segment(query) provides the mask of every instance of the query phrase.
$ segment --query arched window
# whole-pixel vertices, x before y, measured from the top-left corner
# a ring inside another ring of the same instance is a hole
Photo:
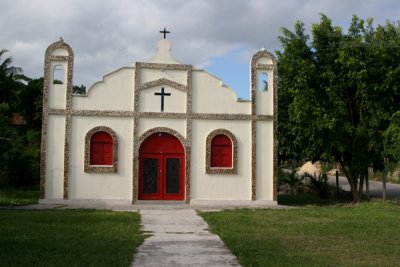
[[[93,134],[90,140],[90,165],[112,165],[113,145],[113,141],[111,135],[103,131],[101,131]]]
[[[221,134],[214,136],[211,142],[211,160],[210,165],[211,167],[215,167],[232,168],[232,142],[228,136]]]
[[[64,67],[61,65],[56,65],[53,70],[53,84],[62,84],[64,83],[65,73]]]
[[[117,172],[118,158],[118,144],[117,137],[114,131],[107,127],[103,126],[99,126],[94,128],[87,133],[85,139],[85,167],[84,165],[85,172],[104,173],[110,173]]]
[[[237,174],[237,142],[235,137],[232,133],[227,130],[223,129],[217,129],[209,134],[206,141],[206,173],[215,174]]]

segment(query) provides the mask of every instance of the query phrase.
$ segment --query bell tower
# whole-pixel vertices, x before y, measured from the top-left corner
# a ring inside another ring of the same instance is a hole
[[[269,52],[263,49],[253,55],[251,62],[251,93],[252,147],[251,151],[252,159],[252,200],[259,200],[270,199],[277,200],[277,170],[278,166],[277,133],[277,99],[278,81],[277,62],[274,56]],[[273,186],[265,182],[273,179]],[[263,179],[268,176],[270,179]]]
[[[68,199],[68,171],[64,163],[67,162],[69,154],[68,147],[68,141],[71,112],[72,80],[73,74],[73,52],[69,45],[68,46],[60,36],[60,40],[50,45],[47,49],[45,54],[44,71],[43,106],[42,123],[40,181],[41,198]],[[46,191],[51,192],[52,195],[47,195]]]

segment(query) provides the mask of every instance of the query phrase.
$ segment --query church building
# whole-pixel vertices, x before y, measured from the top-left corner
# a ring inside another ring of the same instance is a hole
[[[253,55],[250,64],[250,100],[242,100],[218,78],[204,70],[176,61],[171,54],[171,43],[165,36],[167,32],[164,28],[164,38],[157,43],[155,55],[149,60],[122,67],[105,75],[82,95],[73,94],[74,53],[70,46],[61,39],[48,47],[45,53],[41,153],[41,175],[40,179],[41,203],[75,203],[86,202],[124,204],[146,203],[172,201],[184,204],[220,203],[267,204],[276,204],[277,190],[277,63],[273,55],[264,49]],[[260,84],[261,76],[266,80]]]

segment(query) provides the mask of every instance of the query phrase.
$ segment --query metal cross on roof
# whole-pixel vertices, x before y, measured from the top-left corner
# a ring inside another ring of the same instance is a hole
[[[166,38],[166,34],[170,33],[170,31],[167,31],[165,27],[164,26],[164,30],[159,32],[162,33],[163,33],[164,37],[165,40]]]

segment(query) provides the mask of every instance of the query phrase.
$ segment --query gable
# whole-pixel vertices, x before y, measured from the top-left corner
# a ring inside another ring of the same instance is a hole
[[[236,93],[232,89],[225,85],[221,80],[207,72],[202,70],[193,70],[193,81],[192,102],[193,112],[199,113],[236,114],[250,114],[250,109],[251,105],[249,101],[242,101],[238,99]]]
[[[134,98],[134,73],[135,71],[133,67],[125,67],[119,69],[104,76],[102,81],[97,82],[89,88],[86,95],[74,95],[72,99],[74,109],[91,110],[132,110]]]

